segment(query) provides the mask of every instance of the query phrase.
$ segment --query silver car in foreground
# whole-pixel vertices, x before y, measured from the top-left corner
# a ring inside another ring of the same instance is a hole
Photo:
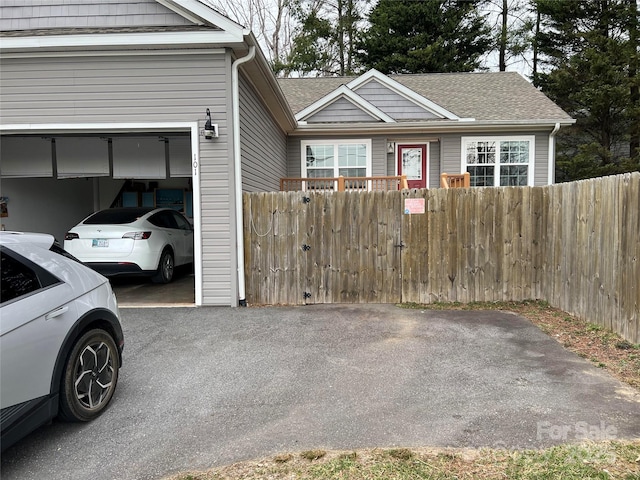
[[[124,343],[116,298],[107,279],[79,262],[61,248],[50,235],[12,232],[0,232],[1,277],[0,314],[0,354],[1,446],[3,451],[29,433],[57,416],[67,421],[89,421],[102,413],[109,403],[116,388]]]

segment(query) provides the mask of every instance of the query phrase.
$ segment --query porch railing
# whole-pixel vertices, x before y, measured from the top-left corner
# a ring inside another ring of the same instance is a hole
[[[461,174],[453,174],[441,173],[441,188],[470,188],[470,176],[469,171]]]
[[[336,191],[340,192],[345,191],[368,191],[391,190],[399,190],[408,188],[406,176],[400,176],[353,177],[346,177],[342,176],[338,177],[312,178],[281,178],[280,183],[280,191],[307,191],[330,192]]]

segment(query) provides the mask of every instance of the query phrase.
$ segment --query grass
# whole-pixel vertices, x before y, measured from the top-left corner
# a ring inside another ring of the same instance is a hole
[[[574,480],[607,479],[640,480],[640,440],[571,444],[566,444],[542,450],[444,449],[425,448],[415,449],[404,448],[345,451],[310,450],[299,453],[286,453],[258,461],[240,463],[204,472],[190,472],[171,477],[170,480],[280,480],[291,479],[318,480],[322,479],[355,480],[477,480],[498,479],[525,480]],[[587,323],[541,301],[495,302],[415,304],[404,304],[399,307],[438,310],[506,310],[514,312],[526,318],[568,349],[636,389],[640,389],[640,345],[634,345],[599,325]]]
[[[495,479],[530,480],[557,479],[568,480],[611,479],[640,480],[640,442],[611,442],[572,444],[558,446],[542,450],[511,451],[486,449],[478,450],[444,449],[403,449],[348,451],[315,451],[311,460],[307,451],[297,455],[289,454],[284,462],[281,455],[270,459],[236,464],[204,472],[192,472],[171,477],[171,480],[227,480],[290,479],[393,480],[430,479],[434,480]]]

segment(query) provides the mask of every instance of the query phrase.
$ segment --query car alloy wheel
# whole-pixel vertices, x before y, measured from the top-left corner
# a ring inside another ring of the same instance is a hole
[[[174,272],[174,259],[172,253],[168,250],[164,250],[161,257],[156,275],[151,279],[155,283],[168,283],[172,280]]]
[[[117,384],[119,368],[119,354],[113,338],[105,331],[101,329],[95,329],[86,333],[76,342],[67,361],[62,382],[62,391],[60,409],[60,415],[63,419],[71,421],[88,421],[98,416],[106,408],[112,397]]]

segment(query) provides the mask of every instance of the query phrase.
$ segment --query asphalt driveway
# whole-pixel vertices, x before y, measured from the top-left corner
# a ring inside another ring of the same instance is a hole
[[[124,364],[113,404],[100,418],[89,424],[54,423],[39,430],[2,454],[2,479],[156,479],[182,470],[201,469],[282,452],[315,448],[350,449],[366,447],[431,446],[533,448],[582,439],[640,438],[640,394],[563,348],[523,318],[502,312],[404,310],[388,305],[329,305],[292,308],[208,308],[122,309],[126,342]]]

